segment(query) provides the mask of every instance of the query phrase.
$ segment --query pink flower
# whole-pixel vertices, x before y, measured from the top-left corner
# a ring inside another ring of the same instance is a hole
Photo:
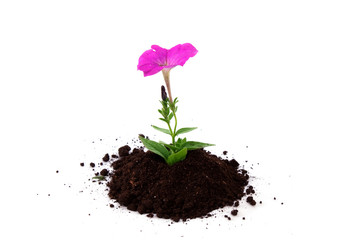
[[[168,92],[170,102],[173,102],[170,85],[170,70],[178,65],[183,66],[189,58],[195,56],[198,51],[193,45],[189,43],[179,44],[168,50],[157,45],[152,45],[151,47],[152,49],[146,51],[140,56],[139,61],[137,68],[143,72],[145,77],[148,76],[153,75],[161,71],[162,71]]]
[[[145,77],[148,76],[153,75],[159,72],[164,69],[164,70],[168,71],[173,68],[179,65],[183,66],[189,58],[195,56],[198,51],[193,45],[189,43],[179,44],[168,50],[157,45],[152,45],[150,50],[145,51],[140,57],[137,69],[143,71]]]

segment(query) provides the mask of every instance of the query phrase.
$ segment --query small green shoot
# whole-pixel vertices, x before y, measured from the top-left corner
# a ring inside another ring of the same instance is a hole
[[[162,86],[161,91],[162,100],[160,102],[163,107],[157,111],[161,114],[160,120],[166,123],[168,129],[159,127],[152,125],[154,129],[171,136],[172,143],[168,144],[163,142],[158,142],[139,136],[140,139],[146,148],[152,152],[162,157],[170,166],[176,163],[185,159],[187,155],[188,151],[199,149],[210,146],[214,146],[214,144],[211,144],[193,141],[187,141],[187,139],[178,137],[178,135],[190,132],[198,128],[195,127],[189,127],[177,129],[177,124],[178,124],[176,115],[178,107],[175,105],[179,102],[176,97],[172,103],[167,96],[166,91],[164,86]],[[174,119],[174,127],[172,127],[171,120]]]

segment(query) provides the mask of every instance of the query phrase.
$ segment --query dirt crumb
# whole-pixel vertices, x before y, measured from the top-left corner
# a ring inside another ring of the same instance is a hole
[[[130,146],[126,145],[124,146],[119,148],[118,151],[119,157],[123,157],[128,156],[131,149]]]
[[[100,175],[103,176],[108,176],[109,172],[107,169],[103,169],[100,171]]]
[[[231,213],[234,217],[235,216],[238,214],[238,210],[235,209],[231,211]]]
[[[110,159],[110,157],[108,153],[106,153],[102,159],[104,162],[108,162]]]
[[[254,200],[252,196],[248,196],[246,200],[250,205],[255,206],[256,205],[256,201]]]

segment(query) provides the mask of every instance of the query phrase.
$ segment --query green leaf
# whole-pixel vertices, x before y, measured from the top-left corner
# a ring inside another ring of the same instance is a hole
[[[174,100],[174,104],[178,103],[178,99],[177,96]]]
[[[92,179],[96,179],[100,181],[106,180],[105,179],[105,177],[103,176],[95,176],[97,177],[93,177]]]
[[[166,122],[164,123],[168,123],[168,121],[167,120],[163,118],[159,118],[160,120]]]
[[[179,138],[178,139],[175,143],[175,148],[176,146],[177,150],[176,152],[182,149],[183,147],[182,148],[183,139]]]
[[[186,128],[182,128],[177,131],[175,135],[176,136],[180,134],[186,133],[194,130],[198,128],[196,127],[190,127]]]
[[[170,122],[174,115],[173,112],[171,112],[168,118],[169,122]]]
[[[172,103],[169,103],[169,106],[172,111],[176,112],[177,110],[176,104],[178,101],[176,97]]]
[[[152,152],[160,156],[166,160],[169,156],[169,151],[161,144],[151,140],[143,138],[144,137],[139,136],[140,139],[146,148]]]
[[[178,152],[179,150],[180,149],[176,146],[174,146],[170,144],[162,143],[164,146],[170,149],[174,152]]]
[[[171,154],[166,161],[171,167],[174,163],[176,163],[185,159],[187,154],[187,148],[184,148],[178,152],[174,153]]]
[[[192,150],[199,149],[210,146],[216,146],[213,144],[203,143],[201,142],[189,141],[185,143],[181,146],[187,148],[188,150]]]
[[[159,143],[160,143],[171,150],[173,152],[177,152],[183,148],[179,148],[178,146],[171,145],[173,144],[168,144],[162,141],[159,141]]]
[[[164,109],[168,107],[168,101],[160,101],[160,102],[162,105]]]
[[[162,128],[152,125],[151,125],[153,128],[157,130],[166,134],[167,134],[171,135],[170,131],[167,129]]]

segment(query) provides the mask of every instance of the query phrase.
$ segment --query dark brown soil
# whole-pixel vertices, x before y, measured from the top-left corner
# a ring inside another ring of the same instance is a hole
[[[108,153],[104,155],[106,156],[103,157],[103,161],[106,162],[108,162],[110,158],[109,154]]]
[[[129,155],[129,151],[132,149],[127,145],[124,146],[119,148],[118,151],[119,157],[129,156],[127,155]]]
[[[107,176],[109,172],[108,171],[107,169],[103,169],[102,171],[101,169],[100,175],[103,176]]]
[[[246,200],[249,204],[254,205],[252,206],[256,205],[256,201],[254,200],[252,196],[248,196]]]
[[[248,183],[249,176],[246,170],[239,170],[239,164],[234,160],[224,160],[204,150],[197,150],[189,151],[186,159],[172,166],[168,166],[162,158],[151,152],[145,152],[141,149],[136,148],[130,153],[130,146],[123,146],[118,150],[120,158],[115,160],[112,164],[113,171],[110,174],[110,181],[108,182],[109,192],[109,197],[129,209],[151,217],[155,214],[161,218],[169,218],[175,221],[207,216],[210,211],[226,206],[232,206],[235,201],[235,206],[239,204],[239,200],[247,194],[245,190]],[[256,191],[249,187],[248,194]],[[255,201],[251,197],[252,201],[247,201],[253,206]]]
[[[231,213],[234,217],[235,216],[238,214],[238,210],[235,209],[231,211]]]

